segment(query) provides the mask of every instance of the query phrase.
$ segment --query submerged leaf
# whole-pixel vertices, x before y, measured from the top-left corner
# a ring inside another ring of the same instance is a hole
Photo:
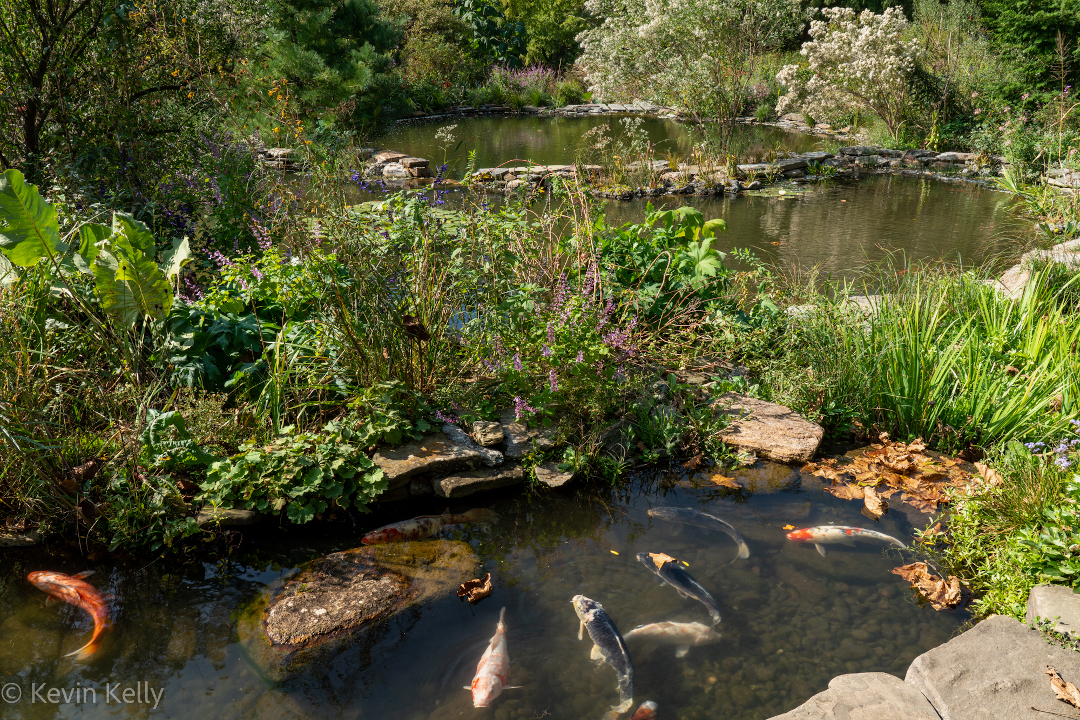
[[[846,483],[827,485],[825,488],[826,491],[838,498],[847,500],[860,499],[864,499],[864,488],[857,485]]]
[[[950,609],[957,606],[962,599],[962,590],[959,580],[954,576],[950,576],[945,580],[929,572],[926,562],[917,562],[911,564],[895,568],[891,572],[903,578],[930,603],[935,610],[941,610]]]
[[[864,496],[864,506],[862,509],[862,513],[869,518],[878,521],[888,510],[888,502],[885,498],[878,494],[874,488],[870,487],[863,488]]]
[[[734,489],[742,489],[742,486],[733,478],[717,473],[708,476],[709,481],[717,485]]]
[[[481,578],[467,581],[460,585],[457,594],[459,598],[465,598],[469,603],[474,604],[491,595],[493,591],[490,572]]]

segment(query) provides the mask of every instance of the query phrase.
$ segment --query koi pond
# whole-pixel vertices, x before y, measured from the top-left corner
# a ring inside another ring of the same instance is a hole
[[[579,622],[570,599],[579,593],[602,604],[623,635],[641,624],[669,621],[710,623],[706,606],[663,585],[635,556],[659,552],[675,558],[715,599],[722,619],[714,629],[722,637],[676,658],[676,646],[628,643],[634,669],[633,708],[650,699],[659,705],[659,718],[765,718],[789,710],[823,689],[837,673],[882,671],[900,675],[917,655],[949,639],[967,619],[963,611],[939,612],[917,605],[906,583],[889,570],[913,560],[911,553],[876,541],[832,546],[824,558],[811,545],[786,539],[786,528],[831,524],[865,526],[907,541],[930,517],[900,504],[876,524],[864,518],[855,504],[824,493],[815,477],[768,463],[734,473],[738,481],[756,492],[717,487],[704,476],[640,476],[623,487],[511,492],[451,503],[453,513],[485,506],[499,518],[441,535],[471,544],[483,572],[491,572],[494,593],[473,606],[449,594],[402,611],[380,625],[371,643],[346,645],[326,659],[302,666],[280,682],[271,682],[241,641],[242,617],[257,597],[306,562],[359,544],[370,529],[418,514],[443,512],[444,503],[387,505],[354,524],[340,522],[298,529],[259,525],[232,537],[232,550],[217,561],[181,566],[167,560],[94,564],[38,549],[4,551],[0,582],[0,672],[5,693],[0,716],[22,718],[89,717],[126,716],[180,718],[380,718],[408,720],[462,718],[599,720],[619,699],[614,670],[590,660],[590,637],[578,640]],[[99,651],[84,663],[64,656],[85,643],[93,626],[86,613],[66,605],[46,607],[45,596],[26,581],[27,572],[47,569],[73,574],[95,568],[89,583],[112,596],[114,623]],[[468,687],[504,606],[506,610],[510,686],[485,709],[473,709]],[[650,508],[694,508],[732,523],[748,544],[749,558],[737,559],[738,547],[726,534],[649,517]],[[59,705],[48,702],[50,688],[60,689]],[[65,701],[62,692],[73,688],[82,692]]]
[[[718,237],[716,248],[724,252],[746,247],[774,267],[817,268],[822,272],[842,275],[890,256],[901,256],[908,261],[945,260],[975,267],[1025,242],[1031,229],[1013,220],[1009,210],[1012,201],[1008,194],[967,183],[945,182],[924,177],[870,175],[855,179],[836,179],[804,184],[784,183],[761,193],[719,197],[684,195],[606,202],[604,211],[610,224],[642,221],[648,202],[659,207],[695,206],[708,217],[723,217],[729,229]],[[447,119],[403,124],[376,141],[378,145],[441,163],[454,147],[435,137],[439,131],[454,125],[453,136],[465,141],[449,174],[460,178],[466,151],[475,150],[477,167],[490,167],[515,160],[546,164],[572,164],[590,129],[605,127],[617,138],[621,132],[620,117],[541,118],[526,116]],[[831,147],[836,143],[764,126],[737,126],[737,144],[756,154],[768,149],[801,152]],[[694,143],[686,125],[669,120],[645,119],[641,123],[659,158],[688,156]],[[377,201],[382,195],[356,190],[353,202]],[[452,190],[445,199],[448,206],[461,205],[461,192]],[[489,203],[501,202],[500,196],[486,196]]]

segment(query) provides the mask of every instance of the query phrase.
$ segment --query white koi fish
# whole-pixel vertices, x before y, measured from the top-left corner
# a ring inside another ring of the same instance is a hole
[[[476,674],[471,685],[473,703],[475,708],[488,707],[491,702],[500,695],[508,679],[509,669],[509,661],[504,620],[505,606],[501,610],[495,633],[478,664]]]
[[[878,540],[894,544],[902,548],[908,547],[901,541],[889,535],[875,531],[851,526],[828,525],[794,530],[786,534],[788,539],[813,544],[820,555],[826,556],[825,544],[844,544],[853,546],[856,539],[871,540]]]
[[[715,643],[721,639],[721,635],[708,626],[697,622],[686,623],[674,622],[661,622],[636,627],[624,635],[624,639],[629,643],[637,641],[676,645],[676,657],[685,657],[691,647]]]

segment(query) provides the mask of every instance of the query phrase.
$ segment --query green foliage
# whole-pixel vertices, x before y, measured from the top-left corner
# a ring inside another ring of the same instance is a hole
[[[30,267],[43,258],[55,261],[67,248],[61,240],[56,212],[52,205],[41,198],[36,186],[26,183],[21,172],[11,168],[0,175],[0,251],[16,267]]]
[[[171,477],[147,477],[137,470],[122,468],[117,471],[108,482],[103,503],[110,537],[109,551],[120,548],[143,549],[153,553],[172,546],[177,540],[197,534],[200,530],[195,518],[186,515],[183,499],[174,488]]]
[[[475,54],[486,62],[502,64],[511,67],[520,67],[526,50],[525,27],[522,23],[509,21],[500,7],[489,0],[459,0],[454,12],[472,31],[471,45]]]
[[[580,51],[576,40],[577,35],[595,24],[599,20],[588,15],[584,6],[584,0],[505,0],[507,17],[524,25],[527,44],[524,60],[525,66],[540,65],[548,67],[570,67]]]
[[[321,433],[298,433],[289,427],[265,446],[244,445],[236,455],[211,465],[206,481],[200,485],[202,492],[197,499],[217,507],[242,507],[265,513],[282,514],[292,522],[303,524],[331,508],[366,510],[366,505],[386,488],[384,473],[352,442],[352,431],[331,422]]]
[[[1022,92],[1034,90],[1048,96],[1058,92],[1062,86],[1075,84],[1080,72],[1080,46],[1075,41],[1080,35],[1080,0],[1059,0],[1053,3],[1040,0],[981,0],[987,23],[996,41],[1013,54],[1013,60],[1022,69],[1025,85],[1009,89],[1014,97]]]
[[[205,467],[216,459],[195,442],[188,431],[185,419],[181,413],[176,411],[161,412],[151,408],[146,411],[145,425],[140,435],[142,450],[142,458],[150,467],[163,469]]]

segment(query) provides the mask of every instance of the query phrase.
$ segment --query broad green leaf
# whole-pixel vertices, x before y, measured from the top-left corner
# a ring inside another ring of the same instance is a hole
[[[726,232],[727,228],[727,224],[725,220],[717,218],[707,221],[702,228],[702,234],[707,239],[712,239],[716,231]]]
[[[28,267],[37,263],[40,259],[64,252],[68,247],[61,241],[55,209],[41,198],[35,185],[26,183],[21,173],[13,168],[0,175],[0,250],[15,266]]]
[[[187,236],[180,239],[174,238],[172,241],[172,248],[166,252],[162,259],[161,266],[164,270],[166,278],[171,282],[173,278],[179,275],[184,265],[193,259]]]
[[[153,236],[148,227],[143,223],[137,220],[129,213],[113,212],[113,236],[111,240],[114,245],[121,245],[126,244],[133,248],[138,250],[149,259],[153,259],[155,255],[155,244]]]
[[[135,249],[109,244],[116,255],[106,250],[100,252],[93,266],[94,275],[97,280],[96,291],[104,310],[118,317],[123,324],[133,324],[139,316],[147,316],[157,320],[164,319],[171,307],[172,297],[171,287],[156,263]]]
[[[86,223],[80,227],[77,235],[78,239],[78,248],[74,258],[74,264],[81,272],[93,274],[92,266],[101,249],[100,243],[112,236],[112,229],[104,225],[93,223]]]
[[[0,287],[12,285],[16,282],[18,276],[16,272],[15,267],[7,258],[4,254],[0,253]]]

